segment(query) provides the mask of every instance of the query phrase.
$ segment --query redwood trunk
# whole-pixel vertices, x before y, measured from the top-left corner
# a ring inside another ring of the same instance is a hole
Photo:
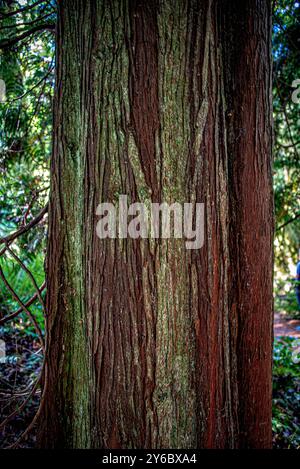
[[[270,1],[164,0],[160,1],[116,0],[62,0],[59,4],[57,36],[57,65],[47,275],[47,343],[44,404],[40,432],[40,444],[45,447],[112,448],[263,448],[271,446],[272,265],[273,210],[271,172],[271,118]],[[96,207],[101,202],[115,202],[120,194],[128,194],[130,201],[205,202],[205,239],[203,249],[191,251],[185,249],[184,240],[100,240],[96,234]]]

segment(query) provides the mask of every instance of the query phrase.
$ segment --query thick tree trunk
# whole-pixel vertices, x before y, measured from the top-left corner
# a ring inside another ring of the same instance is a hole
[[[181,0],[143,1],[133,0],[97,1],[63,0],[59,3],[57,42],[57,67],[47,275],[47,343],[44,410],[41,421],[40,440],[43,447],[204,448],[268,447],[271,443],[272,264],[271,114],[270,1],[262,0]],[[202,250],[186,250],[184,240],[99,239],[96,234],[96,207],[101,202],[116,202],[119,194],[128,194],[130,201],[205,202],[205,241]]]

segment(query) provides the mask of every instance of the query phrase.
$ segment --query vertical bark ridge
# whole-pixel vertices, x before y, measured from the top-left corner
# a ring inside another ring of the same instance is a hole
[[[226,83],[227,117],[229,160],[229,171],[231,188],[230,199],[232,282],[235,288],[232,292],[231,301],[237,323],[238,333],[236,340],[236,365],[238,375],[240,442],[241,447],[262,447],[271,446],[271,429],[269,423],[271,416],[271,392],[272,310],[272,275],[272,258],[273,212],[270,150],[272,146],[272,127],[270,55],[271,47],[271,2],[254,2],[248,1],[241,4],[237,2],[226,2],[228,16],[224,15],[223,34],[224,54],[227,58],[225,70]]]

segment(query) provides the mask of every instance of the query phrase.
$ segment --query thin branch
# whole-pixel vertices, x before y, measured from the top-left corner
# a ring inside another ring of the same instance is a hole
[[[23,310],[25,312],[26,312],[30,319],[40,339],[42,346],[44,350],[44,339],[40,328],[34,316],[31,312],[22,301],[12,287],[7,280],[1,267],[0,265],[0,276],[2,279],[5,285],[15,300],[20,306]]]
[[[16,392],[15,393],[13,389],[11,392],[5,392],[1,391],[0,394],[0,395],[5,397],[7,402],[9,400],[11,401],[15,400],[20,397],[28,396],[28,393],[30,393],[32,389],[32,387],[35,383],[35,380],[31,380],[29,384],[25,387]],[[34,355],[36,355],[36,353],[31,354]],[[29,352],[31,352],[30,349]]]
[[[300,213],[297,214],[297,215],[286,222],[278,227],[276,230],[276,232],[287,226],[289,224],[300,218]]]
[[[19,444],[24,438],[31,430],[32,429],[39,418],[44,407],[45,403],[45,398],[48,386],[48,372],[46,360],[44,359],[43,365],[39,379],[40,382],[42,375],[44,379],[44,384],[42,388],[42,393],[40,401],[39,407],[33,419],[29,425],[16,441],[16,442],[9,446],[7,449],[14,448],[16,448]]]
[[[51,12],[35,19],[29,22],[17,23],[8,25],[4,25],[0,27],[0,30],[7,29],[16,29],[20,27],[21,26],[30,26],[40,21],[44,20],[53,15],[53,12]]]
[[[26,266],[22,261],[8,245],[7,243],[6,248],[7,246],[7,251],[11,254],[16,261],[27,274],[31,280],[32,283],[35,289],[39,300],[44,310],[45,310],[45,305],[40,293],[40,291],[36,281],[32,273]]]
[[[49,186],[48,186],[41,188],[32,190],[31,193],[32,197],[28,204],[26,208],[26,210],[23,216],[23,220],[22,224],[23,226],[26,224],[27,220],[27,218],[31,212],[30,212],[32,208],[34,203],[37,199],[39,195],[40,194],[44,192],[49,190]]]
[[[28,434],[32,429],[36,423],[39,418],[44,407],[45,401],[45,397],[47,385],[47,370],[45,367],[45,383],[42,394],[39,407],[33,419],[29,425],[14,443],[7,447],[6,449],[11,449],[16,448],[19,444]],[[41,380],[42,372],[41,373],[41,377],[40,375],[39,381]],[[28,401],[30,400],[28,398],[25,404],[25,406]],[[44,370],[44,365],[43,368]]]
[[[22,404],[9,415],[8,415],[0,425],[0,429],[1,429],[12,419],[20,412],[21,412],[26,405],[34,394],[41,380],[42,372],[40,375],[33,386],[29,394],[26,399],[22,402]]]
[[[300,144],[300,139],[299,141],[286,145],[281,143],[277,141],[276,144],[285,149],[287,149],[295,147],[295,146]]]
[[[42,31],[48,30],[51,31],[55,30],[55,26],[54,24],[44,23],[45,24],[36,25],[36,26],[32,28],[13,38],[4,40],[0,42],[0,49],[5,49],[9,48],[13,46],[19,42],[37,32]]]
[[[31,5],[15,10],[11,12],[5,13],[0,13],[0,18],[7,18],[23,12],[28,11],[41,4],[44,3],[44,0],[39,0],[37,1]]]
[[[20,236],[28,231],[33,227],[35,226],[41,221],[48,210],[48,202],[46,205],[33,220],[13,233],[7,236],[0,238],[0,244],[5,244],[9,243]],[[5,247],[4,251],[4,253],[6,249]]]
[[[0,325],[10,321],[16,317],[21,313],[23,312],[23,308],[20,307],[19,309],[0,319]],[[38,297],[37,293],[35,293],[25,304],[26,308],[29,308],[35,301]],[[39,289],[39,291],[41,294],[44,290],[46,286],[46,283],[44,282]]]
[[[48,71],[47,72],[39,81],[28,90],[21,95],[9,101],[8,100],[8,105],[18,100],[20,100],[22,99],[29,94],[42,83],[47,79],[49,75],[53,72],[54,68],[52,65],[52,61]]]

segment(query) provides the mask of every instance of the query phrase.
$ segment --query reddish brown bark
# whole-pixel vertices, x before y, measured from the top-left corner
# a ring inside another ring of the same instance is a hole
[[[96,1],[62,0],[59,7],[57,42],[57,71],[47,276],[47,338],[45,402],[40,432],[41,445],[45,447],[233,448],[246,447],[269,447],[271,443],[272,233],[270,66],[270,1],[208,1]],[[187,251],[183,240],[98,240],[96,233],[96,207],[100,202],[115,201],[120,193],[128,194],[131,202],[147,200],[172,202],[195,201],[205,203],[205,244],[201,250]]]

